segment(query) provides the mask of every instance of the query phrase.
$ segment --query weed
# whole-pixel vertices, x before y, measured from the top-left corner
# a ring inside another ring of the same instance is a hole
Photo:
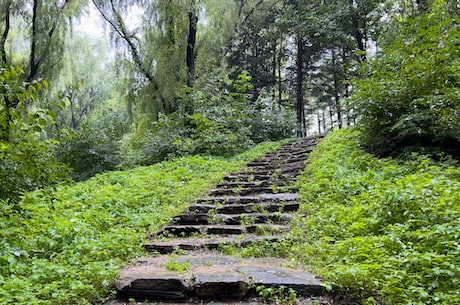
[[[165,266],[166,270],[171,271],[175,271],[181,274],[188,272],[190,269],[190,261],[186,260],[188,261],[180,262],[178,259],[176,255],[171,255],[168,259]]]
[[[256,286],[256,291],[263,300],[265,302],[273,303],[279,305],[294,305],[298,304],[296,291],[293,289],[285,286],[273,287],[267,287],[263,285],[259,285],[261,286]]]

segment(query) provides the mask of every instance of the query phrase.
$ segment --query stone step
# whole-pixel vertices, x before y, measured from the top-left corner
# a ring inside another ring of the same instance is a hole
[[[282,224],[261,224],[239,225],[215,225],[169,225],[162,228],[157,234],[157,236],[169,236],[186,237],[191,236],[197,234],[220,235],[239,235],[247,233],[255,233],[259,234],[274,233],[279,233],[288,231],[290,228],[290,226]]]
[[[198,225],[219,224],[223,224],[232,225],[246,223],[263,223],[286,224],[290,222],[293,218],[293,214],[281,213],[253,213],[231,214],[216,214],[210,215],[207,213],[192,213],[190,214],[184,214],[173,217],[172,224],[177,225]]]
[[[292,212],[297,211],[299,207],[299,203],[295,201],[289,202],[280,202],[266,203],[244,204],[231,204],[223,206],[214,204],[194,204],[189,207],[189,211],[193,213],[201,213],[205,214],[212,210],[213,210],[218,214],[238,214],[245,213],[268,212]]]
[[[271,287],[285,287],[295,290],[298,296],[317,296],[323,294],[324,288],[320,280],[312,274],[299,269],[284,267],[289,265],[289,261],[276,258],[265,258],[245,259],[221,255],[203,253],[195,255],[176,256],[172,257],[164,255],[152,258],[146,258],[137,260],[134,265],[124,269],[115,284],[120,296],[141,300],[186,302],[192,299],[199,300],[241,300],[256,295],[256,287],[260,286]]]
[[[232,182],[228,181],[219,184],[215,187],[220,188],[241,188],[264,187],[270,187],[268,186],[274,185],[269,181],[255,181],[247,182],[249,181]]]
[[[278,193],[288,193],[286,192],[292,193],[298,191],[297,187],[293,186],[274,186],[270,187],[250,187],[246,188],[242,187],[228,188],[218,188],[210,190],[208,194],[212,196],[236,196],[234,195],[243,196],[262,194],[267,193],[271,194]]]
[[[295,172],[294,175],[288,172],[286,173],[278,174],[275,176],[272,174],[268,174],[266,173],[262,174],[258,173],[242,172],[243,173],[232,174],[228,175],[223,178],[224,181],[235,182],[245,182],[262,181],[266,181],[280,183],[290,181],[298,175],[298,172]]]
[[[277,193],[273,194],[269,193],[260,194],[251,196],[218,196],[214,197],[204,198],[197,200],[197,203],[208,204],[249,204],[271,202],[285,202],[296,201],[298,198],[298,194],[294,193]]]
[[[281,164],[287,164],[302,161],[306,161],[304,160],[308,159],[306,155],[298,155],[296,156],[292,156],[289,158],[273,156],[267,156],[260,158],[254,160],[247,164],[247,167],[252,168],[250,167],[265,166],[270,167],[274,167]]]
[[[211,250],[215,250],[224,245],[232,245],[241,248],[262,242],[278,242],[285,240],[285,236],[277,235],[260,236],[252,234],[246,234],[241,236],[225,236],[227,237],[218,236],[200,237],[184,239],[185,238],[175,239],[171,239],[164,241],[153,240],[146,243],[143,246],[146,251],[151,252],[155,251],[161,254],[167,254],[175,252],[178,250],[190,251]]]

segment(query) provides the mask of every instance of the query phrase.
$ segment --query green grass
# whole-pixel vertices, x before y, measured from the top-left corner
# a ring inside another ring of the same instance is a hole
[[[142,167],[127,171],[102,174],[82,183],[28,193],[17,206],[0,201],[0,304],[61,305],[99,304],[113,295],[113,283],[120,269],[130,259],[142,254],[141,244],[148,233],[158,229],[200,196],[227,173],[238,169],[251,160],[277,148],[281,143],[267,143],[258,146],[254,149],[230,159],[193,156],[164,162],[148,167]]]
[[[302,175],[299,184],[302,197],[301,214],[295,219],[292,234],[296,241],[291,255],[304,264],[313,266],[331,288],[353,294],[363,300],[363,304],[460,304],[460,219],[460,169],[450,161],[434,162],[426,156],[414,155],[405,161],[389,159],[377,159],[360,148],[359,133],[348,130],[331,133],[310,157],[306,170]]]

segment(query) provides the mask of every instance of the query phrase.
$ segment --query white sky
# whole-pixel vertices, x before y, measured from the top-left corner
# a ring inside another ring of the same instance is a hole
[[[81,17],[80,21],[76,23],[76,31],[83,34],[96,38],[101,38],[107,35],[107,26],[106,21],[102,18],[92,2],[89,0],[89,13]],[[130,11],[126,20],[126,22],[128,29],[132,30],[139,26],[141,21],[141,17],[143,12],[141,8],[135,5]]]

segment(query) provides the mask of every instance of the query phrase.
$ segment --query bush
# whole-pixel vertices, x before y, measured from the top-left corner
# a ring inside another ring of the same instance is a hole
[[[251,140],[257,143],[265,141],[277,141],[295,136],[297,128],[296,115],[294,110],[280,104],[272,99],[272,97],[264,93],[259,98],[256,102],[250,122],[251,126]]]
[[[41,140],[41,134],[48,125],[52,123],[54,114],[51,108],[38,106],[38,94],[49,86],[45,81],[26,84],[20,80],[23,73],[20,69],[11,67],[0,68],[0,200],[17,202],[23,193],[62,181],[68,176],[68,170],[65,165],[57,160],[54,155],[55,148],[58,142],[50,140]]]
[[[395,38],[384,46],[381,54],[377,55],[375,59],[369,61],[364,72],[366,77],[356,83],[356,90],[350,104],[352,109],[359,119],[359,124],[363,129],[365,138],[377,152],[387,155],[402,147],[411,146],[442,147],[451,153],[460,155],[460,115],[460,55],[458,51],[460,43],[460,20],[457,16],[446,13],[443,8],[434,8],[433,12],[407,20],[394,30]]]
[[[121,162],[120,149],[120,141],[126,128],[125,123],[126,119],[120,112],[108,110],[98,117],[94,117],[92,120],[87,122],[63,141],[59,147],[57,153],[58,159],[69,165],[72,169],[71,176],[74,180],[79,181],[85,180],[93,176],[98,173],[113,170],[118,168]]]

